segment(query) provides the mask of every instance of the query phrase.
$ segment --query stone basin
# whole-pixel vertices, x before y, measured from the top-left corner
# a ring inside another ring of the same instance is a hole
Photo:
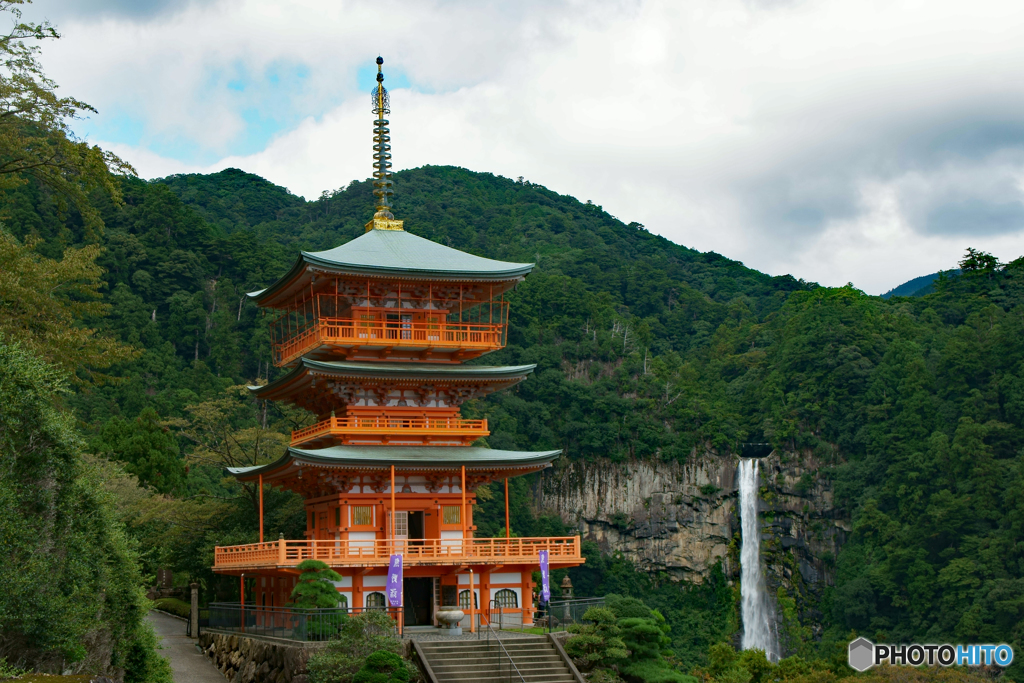
[[[436,618],[443,628],[453,635],[462,635],[462,629],[459,625],[465,614],[461,609],[441,609],[435,613]]]

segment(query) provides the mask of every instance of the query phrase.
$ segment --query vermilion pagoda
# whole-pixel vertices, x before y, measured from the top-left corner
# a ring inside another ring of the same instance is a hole
[[[216,548],[214,572],[255,577],[255,601],[260,606],[284,606],[297,578],[296,565],[309,557],[324,561],[344,577],[337,590],[343,605],[356,609],[384,607],[388,556],[400,553],[405,557],[404,624],[437,625],[434,615],[441,605],[461,605],[468,613],[466,624],[473,627],[492,612],[480,607],[501,609],[503,622],[532,624],[532,572],[539,570],[539,551],[548,550],[552,569],[582,564],[579,537],[476,538],[472,515],[478,486],[506,479],[506,529],[507,533],[507,479],[547,468],[560,451],[524,452],[472,447],[474,441],[489,434],[486,420],[463,420],[459,412],[462,402],[517,384],[533,372],[533,365],[508,367],[461,364],[505,345],[509,306],[503,295],[531,272],[532,265],[491,260],[448,248],[407,232],[391,212],[390,148],[387,125],[388,101],[378,58],[378,86],[374,95],[377,210],[361,237],[326,252],[302,252],[291,270],[269,288],[249,295],[259,306],[282,311],[273,324],[274,363],[291,370],[267,386],[250,388],[261,399],[290,401],[318,416],[314,425],[294,432],[288,453],[272,464],[228,470],[241,481],[276,486],[299,493],[306,500],[307,528],[304,539],[262,542],[254,544]]]

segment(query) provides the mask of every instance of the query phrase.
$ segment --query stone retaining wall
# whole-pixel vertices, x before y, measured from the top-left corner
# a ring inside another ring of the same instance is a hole
[[[298,643],[223,633],[205,631],[200,634],[199,644],[204,653],[232,683],[308,683],[306,663],[310,655],[324,644],[316,643]]]

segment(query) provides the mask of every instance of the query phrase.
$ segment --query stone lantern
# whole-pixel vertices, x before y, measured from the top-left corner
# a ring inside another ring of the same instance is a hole
[[[563,598],[568,599],[572,599],[572,590],[573,588],[572,583],[568,575],[566,575],[560,584]]]

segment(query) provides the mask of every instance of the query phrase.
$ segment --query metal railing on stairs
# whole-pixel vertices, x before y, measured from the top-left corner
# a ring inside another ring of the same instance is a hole
[[[491,637],[493,636],[504,658],[499,655],[498,662],[498,678],[502,676],[504,663],[507,658],[508,666],[508,682],[512,683],[513,679],[513,671],[520,683],[525,683],[525,679],[499,637],[501,620],[502,608],[497,605],[497,601],[491,600],[488,607],[488,612],[486,622],[478,632],[478,637],[484,626],[487,628],[487,646],[489,651],[491,648]],[[499,624],[499,630],[495,631],[492,625],[495,615]]]

